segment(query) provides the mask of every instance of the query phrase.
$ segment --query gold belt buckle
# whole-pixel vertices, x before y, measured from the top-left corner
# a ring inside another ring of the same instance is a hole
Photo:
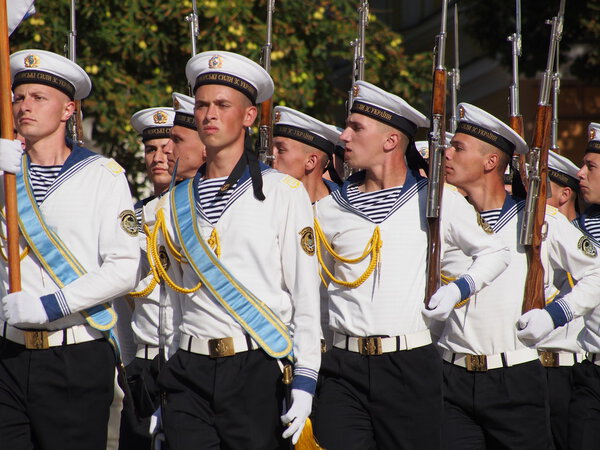
[[[327,345],[324,339],[321,339],[320,345],[321,351],[321,353],[326,353],[327,349]]]
[[[543,351],[541,352],[540,353],[540,360],[543,366],[546,367],[559,367],[559,354],[555,352]]]
[[[235,355],[234,341],[232,337],[224,337],[226,338],[211,339],[208,341],[209,351],[209,356],[212,358],[217,358],[231,356]]]
[[[479,372],[483,372],[487,371],[487,355],[466,355],[466,367],[467,371]]]
[[[25,345],[26,349],[32,349],[36,350],[47,349],[49,348],[48,337],[48,331],[42,330],[31,330],[29,331],[24,331]]]
[[[358,337],[358,347],[360,355],[366,355],[370,356],[382,354],[382,342],[380,337]]]

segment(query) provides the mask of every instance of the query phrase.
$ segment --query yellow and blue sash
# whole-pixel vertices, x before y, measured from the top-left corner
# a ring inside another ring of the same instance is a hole
[[[57,285],[62,288],[86,273],[83,267],[56,234],[48,228],[44,221],[34,196],[29,176],[28,159],[24,154],[22,164],[23,170],[16,177],[17,198],[20,229],[30,248],[34,253],[46,271]],[[101,331],[108,331],[115,325],[117,317],[115,312],[109,303],[104,303],[93,307],[81,312],[90,326]]]
[[[180,183],[171,190],[170,199],[175,231],[187,260],[202,283],[215,299],[261,347],[270,356],[276,358],[283,358],[291,355],[293,344],[286,325],[261,301],[236,279],[219,261],[199,232],[196,214],[193,179],[189,179]]]

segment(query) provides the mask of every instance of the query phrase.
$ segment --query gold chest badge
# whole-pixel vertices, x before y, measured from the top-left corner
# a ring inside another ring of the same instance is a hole
[[[164,246],[160,244],[159,249],[159,260],[161,264],[165,271],[169,271],[168,270],[170,266],[170,261],[166,250]]]
[[[126,210],[121,212],[119,216],[121,228],[128,234],[131,236],[136,236],[138,233],[138,225],[137,220],[135,214],[132,210]]]
[[[490,225],[483,219],[479,213],[477,213],[477,220],[478,224],[485,232],[489,234],[493,234],[495,232],[494,231]]]
[[[594,258],[597,256],[597,250],[595,246],[591,241],[590,239],[585,236],[582,236],[578,242],[578,249],[580,250],[587,256]]]
[[[305,227],[298,233],[301,237],[300,240],[301,246],[304,252],[310,256],[314,255],[315,251],[315,242],[313,229],[310,227]]]

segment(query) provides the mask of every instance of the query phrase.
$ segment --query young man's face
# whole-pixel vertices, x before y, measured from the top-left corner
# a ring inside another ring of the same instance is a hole
[[[193,177],[206,159],[206,149],[199,136],[197,131],[183,126],[175,125],[171,130],[171,143],[167,148],[167,154],[169,173],[172,174],[174,170],[175,161],[179,160],[177,170],[177,180],[184,179]]]
[[[15,126],[18,132],[27,141],[34,143],[41,139],[63,131],[67,121],[73,113],[75,105],[67,95],[56,89],[48,86],[37,84],[23,84],[15,87],[12,107]]]
[[[278,136],[273,138],[273,154],[274,158],[273,163],[273,168],[291,176],[299,180],[301,180],[305,174],[305,169],[307,158],[306,146],[302,143],[293,139],[285,137]]]
[[[481,141],[472,136],[461,133],[456,133],[452,139],[451,144],[445,151],[445,167],[446,181],[451,184],[459,188],[467,189],[480,179],[484,174],[485,155],[481,148]]]
[[[583,165],[577,174],[579,181],[581,195],[586,203],[593,204],[600,204],[600,154],[594,153],[586,153],[583,159]]]
[[[168,171],[167,157],[165,151],[170,142],[170,138],[162,138],[158,139],[152,139],[144,142],[145,160],[146,171],[153,185],[154,186],[160,189],[168,186],[171,180],[171,176]]]
[[[340,138],[345,144],[345,160],[353,169],[366,169],[381,163],[384,153],[383,147],[386,137],[379,122],[362,114],[352,113],[347,121],[347,126],[342,133]]]
[[[245,132],[245,128],[251,126],[257,114],[257,110],[242,93],[230,87],[219,85],[202,85],[195,92],[195,109],[194,114],[200,138],[207,148],[207,152],[217,151],[234,143]]]

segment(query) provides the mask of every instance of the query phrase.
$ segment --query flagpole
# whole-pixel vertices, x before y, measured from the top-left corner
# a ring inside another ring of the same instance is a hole
[[[18,217],[15,174],[4,172],[5,213],[7,232],[7,244],[9,287],[10,292],[16,292],[21,290],[19,240]],[[1,126],[0,133],[2,138],[9,139],[14,139],[10,75],[10,57],[7,6],[6,0],[0,0],[0,120]]]

